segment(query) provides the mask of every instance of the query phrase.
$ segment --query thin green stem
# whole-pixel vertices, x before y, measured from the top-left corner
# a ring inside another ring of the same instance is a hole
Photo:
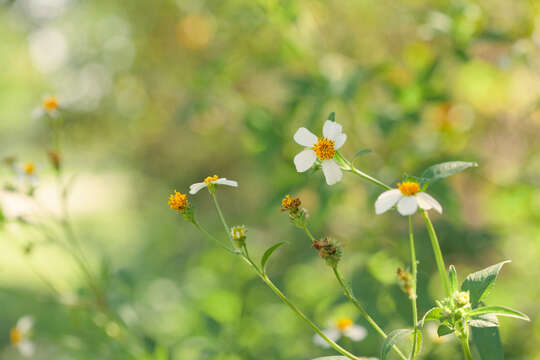
[[[411,359],[413,360],[416,358],[418,350],[416,346],[417,346],[418,327],[417,302],[416,303],[417,295],[417,263],[415,249],[414,236],[413,231],[412,216],[409,216],[409,234],[411,257],[412,270],[413,284],[413,291],[410,295],[412,307],[413,325],[413,346],[411,354]]]
[[[436,233],[432,223],[426,211],[421,211],[424,218],[433,249],[435,258],[440,276],[445,289],[446,294],[449,298],[451,295],[451,290],[449,278],[444,261]]]
[[[471,360],[473,359],[472,356],[468,341],[469,340],[465,337],[460,337],[460,339],[464,355],[465,355],[466,360]]]
[[[360,359],[336,343],[332,340],[320,329],[293,303],[278,289],[266,275],[262,275],[261,278],[285,304],[286,304],[302,319],[322,338],[333,348],[340,353],[348,358],[352,360],[358,360]]]
[[[316,240],[315,238],[307,226],[307,225],[304,224],[303,228],[307,235],[308,235],[312,242],[315,242]]]
[[[235,250],[231,249],[225,245],[220,241],[209,233],[202,227],[200,225],[197,221],[194,221],[193,224],[195,227],[197,229],[208,239],[215,243],[222,248],[231,253],[235,254],[237,253]]]
[[[234,248],[234,240],[232,236],[230,228],[227,223],[224,216],[219,203],[217,199],[217,197],[215,193],[215,188],[212,192],[209,188],[209,191],[214,201],[218,214],[226,232],[228,237],[231,242],[231,243]]]
[[[361,314],[376,331],[385,339],[387,338],[387,334],[384,331],[376,322],[365,310],[360,302],[354,295],[351,288],[346,284],[344,279],[337,267],[332,267],[332,268],[337,280],[343,289],[345,294],[349,299],[355,306]],[[406,356],[400,351],[398,347],[394,345],[393,349],[403,360],[407,360]]]
[[[366,180],[371,182],[387,190],[389,190],[392,188],[381,181],[363,172],[355,167],[353,166],[355,165],[350,164],[350,168],[349,170],[345,169],[345,170],[353,173],[361,177]]]

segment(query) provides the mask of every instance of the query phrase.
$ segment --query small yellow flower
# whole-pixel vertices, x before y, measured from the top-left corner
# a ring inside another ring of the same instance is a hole
[[[295,211],[299,208],[301,204],[301,200],[298,198],[291,198],[290,194],[288,194],[282,199],[281,206],[281,211]]]
[[[187,207],[189,206],[189,202],[187,199],[187,195],[185,194],[180,193],[175,190],[174,193],[169,196],[169,199],[168,203],[171,209],[176,210],[180,212],[184,212]]]
[[[51,95],[44,98],[42,104],[45,111],[50,112],[57,110],[59,106],[59,103],[57,98],[55,95]]]
[[[336,142],[325,137],[321,137],[320,139],[319,137],[317,143],[313,146],[313,150],[317,156],[320,160],[328,160],[333,158],[335,154],[336,150],[334,145],[335,143]]]
[[[406,196],[410,196],[414,195],[420,191],[420,187],[418,183],[409,181],[405,181],[397,184],[398,188],[403,195]]]
[[[343,331],[354,324],[352,320],[349,318],[342,318],[337,321],[337,328],[342,331]]]
[[[212,175],[214,176],[209,176],[205,178],[203,182],[208,185],[209,184],[210,184],[218,180],[219,178],[219,176],[217,175]]]
[[[28,162],[24,164],[23,169],[25,174],[30,175],[34,174],[35,172],[35,164],[31,162]]]

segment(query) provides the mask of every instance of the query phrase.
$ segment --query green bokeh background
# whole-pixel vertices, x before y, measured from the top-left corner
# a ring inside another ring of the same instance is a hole
[[[365,306],[387,331],[410,326],[410,304],[395,282],[396,267],[409,265],[407,220],[394,212],[375,217],[372,203],[382,190],[349,174],[338,185],[327,187],[320,172],[297,174],[291,159],[302,149],[291,138],[300,125],[319,133],[329,113],[333,111],[349,137],[341,153],[350,158],[362,148],[374,150],[354,160],[359,168],[393,185],[405,173],[419,175],[426,166],[449,160],[477,161],[480,166],[432,186],[430,191],[444,206],[444,215],[432,214],[447,264],[454,264],[460,276],[510,258],[487,302],[515,307],[531,316],[531,323],[500,319],[506,359],[540,360],[539,284],[540,228],[540,72],[540,2],[532,0],[429,1],[189,0],[128,1],[36,0],[0,1],[0,155],[37,163],[42,183],[35,194],[46,207],[57,210],[53,173],[45,158],[52,140],[44,120],[34,116],[44,94],[55,93],[63,106],[62,152],[66,174],[76,176],[69,203],[76,231],[91,262],[106,287],[108,303],[134,334],[133,338],[118,331],[116,324],[98,313],[67,305],[71,300],[90,298],[80,273],[70,257],[29,228],[8,223],[0,234],[0,357],[12,360],[20,356],[9,344],[9,330],[21,315],[34,316],[35,359],[243,360],[254,359],[307,359],[335,353],[312,344],[312,331],[275,297],[245,264],[205,240],[176,213],[168,209],[167,196],[174,189],[185,192],[189,185],[215,173],[239,181],[239,189],[222,188],[218,193],[230,224],[246,224],[251,253],[259,255],[276,241],[288,241],[269,262],[269,275],[322,328],[343,315],[369,327],[341,293],[330,271],[310,247],[309,239],[279,212],[280,200],[287,192],[301,197],[316,236],[333,236],[344,244],[343,270]],[[419,215],[415,221],[419,267],[419,312],[423,314],[443,295],[427,235]],[[209,231],[226,238],[207,192],[191,197],[199,219]],[[462,355],[455,339],[439,344],[426,334],[422,359],[459,359]],[[363,342],[342,344],[361,356],[378,356],[381,340],[370,328]],[[63,294],[62,300],[50,294],[35,272],[49,279]],[[1,206],[13,208],[12,194],[2,193]],[[12,175],[4,169],[1,182],[12,182]],[[21,250],[30,243],[36,245],[29,256]]]

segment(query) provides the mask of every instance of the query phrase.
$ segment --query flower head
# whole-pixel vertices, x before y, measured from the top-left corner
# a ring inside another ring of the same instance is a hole
[[[400,214],[404,216],[408,216],[414,214],[419,207],[424,210],[434,209],[440,213],[442,213],[442,208],[438,201],[428,194],[422,191],[420,186],[417,182],[411,181],[403,181],[397,185],[398,189],[392,189],[384,192],[376,199],[375,206],[376,214],[381,214],[387,211],[397,204],[397,209]]]
[[[58,109],[59,108],[59,104],[58,99],[55,95],[51,95],[44,97],[43,102],[42,100],[43,109],[47,112],[52,112]]]
[[[11,345],[18,349],[22,355],[27,357],[31,356],[34,352],[34,344],[30,340],[30,334],[34,323],[33,319],[29,316],[24,316],[19,319],[14,327],[10,329],[10,341]]]
[[[296,168],[298,172],[305,172],[314,165],[317,159],[319,160],[328,185],[332,185],[338,182],[342,179],[342,172],[340,167],[334,158],[337,150],[342,147],[346,140],[347,136],[342,131],[342,126],[334,121],[327,120],[324,124],[323,129],[323,136],[319,138],[307,129],[302,127],[296,132],[293,138],[297,143],[306,147],[306,149],[296,155],[294,161]]]
[[[286,211],[291,212],[296,212],[298,211],[301,204],[301,200],[298,198],[291,198],[290,194],[288,194],[282,199],[281,204],[281,211],[284,212]]]
[[[340,244],[336,241],[332,239],[326,238],[321,239],[323,240],[315,240],[312,245],[312,246],[318,253],[321,258],[324,259],[329,266],[336,266],[339,261],[340,261],[342,256],[342,252]]]
[[[231,229],[231,235],[237,246],[237,247],[242,248],[245,243],[247,231],[247,229],[245,225],[236,225],[238,226],[233,226]]]
[[[30,187],[34,187],[38,185],[39,181],[37,174],[37,167],[35,163],[31,162],[27,162],[23,163],[13,163],[12,165],[13,169],[16,173],[18,182],[24,185],[29,185]]]
[[[185,194],[180,193],[175,190],[174,189],[174,193],[169,196],[169,198],[168,203],[171,209],[176,210],[180,212],[184,212],[189,205],[189,202],[187,198],[187,195]]]
[[[200,191],[202,188],[208,187],[211,192],[216,190],[217,185],[225,185],[235,187],[239,186],[236,181],[225,179],[227,178],[221,178],[217,175],[212,175],[214,176],[209,176],[204,179],[203,182],[196,183],[191,185],[189,193],[193,195]]]
[[[282,199],[281,204],[281,212],[289,212],[289,218],[297,227],[302,228],[305,226],[308,215],[307,210],[303,208],[300,208],[301,202],[300,198],[293,198],[288,194]]]
[[[349,318],[340,318],[330,327],[324,330],[323,331],[325,335],[333,341],[337,341],[343,336],[347,337],[353,341],[360,341],[364,339],[367,335],[367,331],[364,327],[357,325]],[[315,344],[319,345],[328,349],[329,345],[323,338],[316,334],[313,339]]]

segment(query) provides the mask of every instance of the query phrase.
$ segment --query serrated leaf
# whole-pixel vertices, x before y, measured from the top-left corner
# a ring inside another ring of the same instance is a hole
[[[491,315],[511,317],[521,319],[526,321],[530,321],[529,317],[525,314],[519,311],[511,309],[507,307],[501,306],[485,306],[483,307],[477,308],[470,311],[467,314],[468,317],[472,317],[474,316],[491,314]]]
[[[477,349],[480,356],[481,360],[504,360],[504,355],[498,327],[482,327],[484,328],[471,327],[473,342]]]
[[[331,112],[328,117],[328,120],[335,122],[336,121],[335,118],[335,112]]]
[[[393,331],[389,333],[387,337],[383,343],[381,350],[381,360],[383,360],[387,359],[388,354],[392,348],[396,343],[399,339],[410,334],[414,330],[408,329],[399,329]]]
[[[458,283],[456,270],[454,266],[455,265],[450,265],[449,268],[449,276],[451,292],[453,293],[457,291],[458,289]]]
[[[477,306],[482,299],[489,291],[494,284],[498,274],[504,264],[511,262],[510,259],[491,266],[477,272],[469,274],[462,284],[461,289],[464,291],[469,291],[470,299],[473,308]]]
[[[480,315],[471,317],[471,319],[467,322],[469,326],[481,328],[486,327],[496,327],[499,325],[498,320],[496,315],[490,314],[483,314],[485,315]]]
[[[420,326],[423,327],[425,322],[428,321],[439,321],[442,316],[442,309],[438,307],[436,307],[427,311],[422,318],[419,323]]]
[[[439,337],[444,337],[442,336],[448,335],[453,333],[452,329],[447,326],[443,324],[444,325],[440,325],[437,330],[437,333]]]
[[[446,162],[434,165],[428,168],[422,173],[421,177],[424,181],[433,182],[447,177],[462,171],[471,167],[476,167],[479,165],[474,162],[453,161],[449,162]]]
[[[327,356],[325,357],[320,357],[312,359],[313,360],[350,360],[347,357],[343,356]]]
[[[262,257],[261,262],[261,269],[264,274],[265,272],[265,270],[266,264],[269,258],[276,249],[282,245],[288,243],[284,241],[275,244],[266,250]]]

